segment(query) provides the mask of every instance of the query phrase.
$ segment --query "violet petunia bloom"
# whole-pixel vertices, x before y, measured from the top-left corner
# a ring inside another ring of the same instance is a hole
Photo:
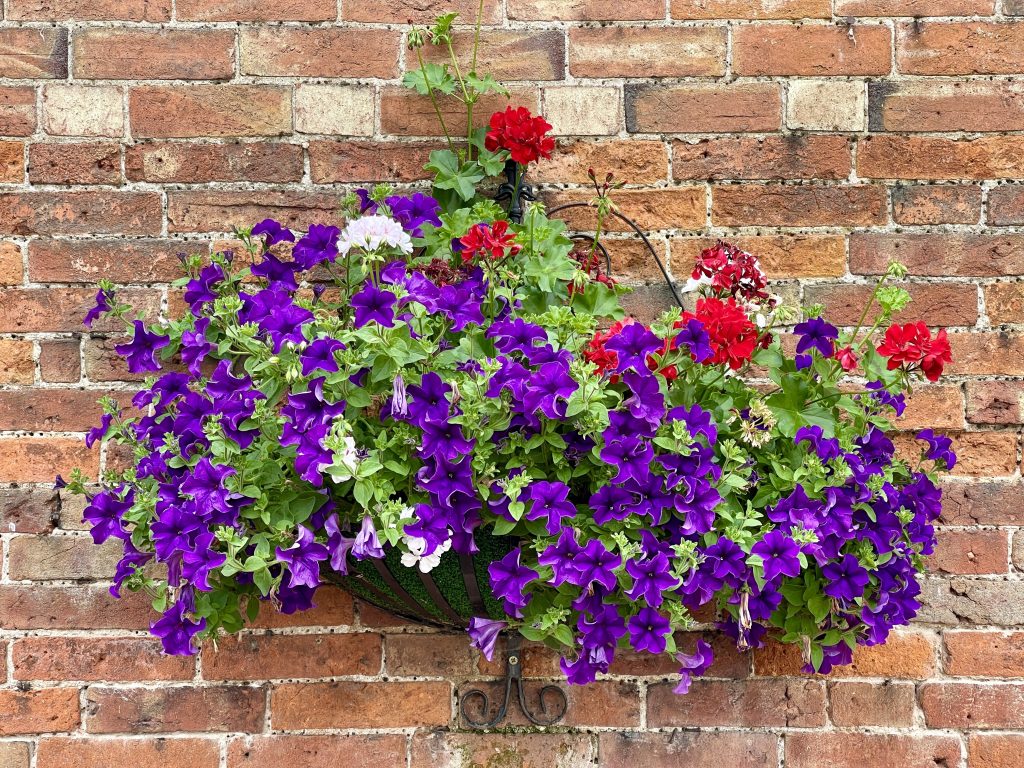
[[[578,388],[578,383],[570,376],[566,366],[557,362],[550,362],[543,365],[531,375],[524,389],[522,407],[525,414],[535,414],[539,409],[548,419],[563,419],[566,411],[566,403],[561,401],[567,401]]]
[[[593,513],[594,522],[602,527],[612,520],[624,520],[632,514],[633,495],[626,490],[618,486],[607,484],[602,486],[590,497],[589,504]]]
[[[643,373],[635,373],[631,371],[624,373],[622,379],[633,394],[623,402],[636,419],[642,419],[653,424],[659,424],[666,413],[665,400],[660,387],[659,377],[651,374],[645,369]]]
[[[351,297],[350,304],[354,311],[354,322],[356,327],[363,327],[373,320],[382,326],[390,328],[394,326],[394,306],[398,297],[390,291],[378,288],[371,283],[367,283],[363,289]]]
[[[309,229],[306,235],[295,244],[292,253],[294,260],[301,270],[309,270],[324,262],[334,262],[338,252],[338,240],[341,233],[339,227],[313,224]]]
[[[290,573],[289,587],[304,586],[314,588],[320,585],[319,570],[319,563],[328,559],[329,555],[328,548],[322,544],[316,542],[313,532],[303,525],[298,525],[298,538],[294,545],[288,549],[276,548],[275,552],[277,559],[287,565]]]
[[[711,646],[701,638],[696,641],[696,648],[694,653],[689,655],[681,653],[676,654],[676,659],[681,665],[680,674],[681,678],[679,683],[674,689],[674,693],[680,695],[688,693],[693,677],[703,675],[713,663],[714,656]]]
[[[286,341],[297,344],[305,340],[303,329],[305,324],[313,320],[314,316],[312,312],[291,302],[287,301],[275,308],[260,324],[271,340],[274,354],[278,354]]]
[[[423,457],[439,457],[451,462],[455,462],[472,451],[475,441],[465,437],[460,425],[444,420],[424,421],[421,426],[422,430],[420,453]]]
[[[113,419],[113,414],[105,413],[101,417],[101,423],[87,432],[84,442],[87,448],[91,449],[95,443],[103,439],[107,432]]]
[[[430,224],[436,227],[441,227],[441,221],[439,215],[441,207],[437,200],[420,192],[416,192],[411,197],[393,196],[385,198],[384,202],[390,208],[392,216],[411,237],[417,238],[425,236],[421,227],[425,224]]]
[[[83,325],[91,329],[94,321],[98,319],[105,313],[111,311],[112,307],[110,303],[114,298],[114,291],[107,291],[100,289],[97,293],[95,299],[95,305],[88,311],[83,320]]]
[[[839,336],[838,329],[821,318],[812,318],[796,325],[794,331],[800,338],[797,343],[796,352],[800,354],[816,349],[822,356],[828,358],[833,356],[835,349],[834,342]]]
[[[634,601],[643,598],[650,607],[657,608],[663,603],[664,593],[673,589],[679,585],[679,580],[671,574],[670,562],[665,552],[658,552],[653,557],[643,560],[628,560],[626,564],[626,571],[634,580],[634,585],[626,594]]]
[[[162,509],[159,501],[157,507],[157,517],[151,525],[150,529],[157,556],[160,560],[165,562],[176,553],[192,549],[192,542],[194,538],[202,528],[202,520],[196,515],[183,509],[176,505],[164,505]]]
[[[629,619],[628,624],[630,643],[634,650],[658,654],[664,652],[667,646],[667,637],[671,631],[670,621],[652,607],[642,607],[637,614]]]
[[[951,469],[956,465],[957,457],[952,448],[952,440],[946,435],[936,435],[932,429],[925,429],[916,434],[916,439],[927,442],[928,446],[925,456],[930,460],[944,463],[947,470]]]
[[[265,279],[271,288],[277,288],[289,291],[295,291],[298,286],[295,276],[298,267],[297,263],[282,261],[270,252],[265,252],[261,262],[252,266],[250,271],[253,276]]]
[[[117,354],[126,358],[128,368],[131,373],[155,372],[160,370],[161,366],[156,359],[157,352],[171,343],[168,336],[148,332],[142,320],[135,320],[133,324],[134,334],[132,341],[126,344],[116,345],[114,349]]]
[[[324,526],[328,534],[328,540],[327,545],[330,557],[329,561],[332,569],[343,576],[348,574],[347,556],[355,544],[355,539],[342,534],[340,530],[338,514],[333,514],[325,521]]]
[[[294,234],[280,223],[275,220],[267,218],[255,225],[251,231],[252,236],[264,236],[264,241],[267,248],[279,242],[294,242],[295,238]]]
[[[538,578],[539,574],[534,570],[520,563],[521,549],[517,547],[512,550],[502,559],[493,562],[487,567],[494,594],[497,598],[504,600],[504,605],[506,613],[517,617],[521,616],[521,609],[527,605],[533,595],[523,594],[526,585]]]
[[[695,438],[702,434],[707,438],[709,444],[713,444],[717,441],[718,431],[711,413],[705,410],[699,405],[694,404],[688,409],[683,406],[672,408],[668,413],[668,419],[675,421],[684,421],[691,436]]]
[[[193,330],[187,330],[182,332],[180,353],[182,361],[188,368],[189,372],[194,376],[198,376],[201,370],[202,364],[208,355],[214,350],[214,345],[207,340],[205,335],[210,323],[210,318],[204,317],[196,320]]]
[[[816,424],[799,428],[794,437],[794,442],[798,444],[805,442],[809,443],[815,451],[816,455],[823,461],[827,461],[838,458],[842,453],[838,439],[834,438],[824,438],[822,428]]]
[[[780,530],[776,529],[766,534],[762,539],[753,546],[751,553],[761,557],[763,562],[764,579],[769,582],[779,575],[794,577],[799,575],[801,566],[799,561],[800,547],[795,541]]]
[[[212,303],[219,296],[213,287],[227,278],[220,264],[215,262],[209,264],[201,269],[198,278],[190,280],[186,286],[183,299],[190,307],[194,315],[198,316],[204,304]]]
[[[95,544],[101,544],[111,537],[125,539],[129,538],[122,525],[122,520],[125,513],[129,511],[134,502],[134,491],[130,489],[123,500],[117,498],[112,490],[104,490],[94,495],[83,511],[83,521],[91,525],[91,534]]]
[[[128,537],[124,542],[124,552],[122,557],[115,568],[115,572],[109,592],[115,598],[121,598],[121,588],[125,580],[136,573],[137,569],[153,559],[153,553],[139,551],[132,543]]]
[[[353,557],[359,560],[370,558],[379,560],[385,556],[372,520],[368,514],[362,520],[361,528],[354,541],[351,551]]]
[[[828,582],[824,588],[824,593],[828,596],[850,602],[863,595],[864,589],[869,582],[869,575],[867,570],[861,566],[859,560],[853,555],[849,553],[844,555],[841,561],[837,563],[829,563],[822,567],[822,574]]]
[[[339,372],[339,366],[334,353],[347,349],[345,344],[338,340],[327,337],[314,340],[303,352],[301,356],[302,376],[308,376],[318,370],[326,372]]]
[[[621,555],[607,549],[599,539],[591,539],[583,548],[572,561],[576,573],[571,574],[567,580],[576,586],[585,589],[596,583],[610,591],[615,588],[617,580],[614,572],[622,563]]]
[[[488,661],[492,660],[499,635],[509,624],[504,621],[472,617],[469,623],[468,631],[471,641],[471,647],[478,649]]]
[[[663,346],[663,342],[645,326],[639,323],[630,323],[604,344],[606,349],[617,353],[618,361],[616,371],[621,372],[630,367],[639,372],[647,370],[647,357],[659,351]]]
[[[694,360],[699,363],[703,363],[715,355],[710,343],[710,337],[702,322],[695,318],[691,318],[685,325],[675,339],[676,346],[684,346],[688,348]]]
[[[212,549],[216,540],[214,534],[208,531],[197,535],[194,545],[194,549],[184,551],[182,558],[183,562],[182,571],[183,577],[201,591],[211,591],[212,588],[208,582],[208,578],[211,571],[226,562],[226,555]]]
[[[224,486],[224,479],[237,473],[235,469],[227,465],[214,465],[208,457],[203,457],[195,466],[192,471],[181,484],[182,493],[192,496],[195,501],[197,511],[204,516],[226,509],[229,492]]]
[[[585,647],[600,647],[614,649],[617,642],[627,631],[625,622],[615,605],[602,604],[589,617],[585,614],[581,615],[577,622],[577,626],[583,636],[583,643]]]
[[[575,530],[570,526],[566,526],[562,530],[556,543],[548,546],[538,557],[539,564],[553,568],[553,576],[550,583],[556,587],[578,576],[578,571],[574,562],[575,558],[582,550],[575,537]]]
[[[545,520],[547,532],[552,535],[562,529],[562,519],[576,517],[576,506],[568,501],[569,487],[562,482],[535,481],[528,486],[523,497],[533,502],[527,506],[525,517],[528,520]]]
[[[640,483],[646,482],[650,474],[650,468],[654,455],[653,449],[648,441],[637,439],[625,439],[608,442],[600,452],[600,458],[609,465],[618,468],[618,473],[611,481],[615,483],[621,483],[631,478]]]
[[[206,629],[206,618],[195,621],[185,615],[194,612],[194,597],[190,590],[182,590],[177,602],[167,609],[161,618],[151,625],[150,630],[153,635],[161,639],[165,653],[169,655],[193,655],[196,651],[193,640],[196,635]]]

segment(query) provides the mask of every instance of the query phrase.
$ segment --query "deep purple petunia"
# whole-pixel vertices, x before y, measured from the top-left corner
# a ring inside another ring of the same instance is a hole
[[[577,626],[583,636],[584,647],[601,647],[613,649],[619,638],[625,635],[627,631],[625,622],[616,605],[602,604],[589,616],[583,613],[578,620]]]
[[[273,253],[269,252],[264,253],[261,262],[252,266],[250,270],[253,276],[265,279],[270,287],[291,291],[295,291],[298,286],[295,276],[298,266],[295,262],[288,262],[280,260]]]
[[[191,655],[197,652],[193,642],[196,635],[206,629],[206,619],[202,618],[197,621],[191,619],[186,616],[194,611],[194,598],[191,590],[182,590],[177,601],[166,610],[161,618],[151,625],[150,630],[153,635],[161,639],[165,653],[169,655]]]
[[[431,456],[440,457],[450,462],[455,462],[472,451],[475,441],[465,437],[460,425],[444,420],[428,420],[421,423],[422,433],[420,452],[423,457]]]
[[[714,656],[711,646],[702,639],[697,639],[695,653],[689,655],[681,653],[676,654],[676,660],[681,664],[680,673],[681,678],[673,692],[679,695],[686,694],[689,690],[693,677],[703,675],[713,663]]]
[[[815,349],[824,357],[828,358],[833,356],[835,350],[834,341],[839,337],[838,329],[821,318],[816,317],[795,325],[794,332],[800,337],[797,344],[796,351],[799,355]]]
[[[121,598],[121,587],[128,578],[136,573],[137,569],[153,559],[153,553],[139,551],[132,543],[129,537],[124,540],[124,549],[122,558],[118,562],[109,592],[115,598]]]
[[[333,513],[325,522],[324,527],[328,534],[328,540],[327,545],[330,557],[329,561],[332,569],[342,575],[348,575],[348,567],[347,558],[355,543],[355,538],[341,534],[338,515]]]
[[[644,560],[627,560],[626,565],[626,571],[634,580],[633,587],[625,593],[633,600],[638,600],[642,597],[650,607],[657,608],[663,603],[665,593],[673,589],[679,585],[679,580],[671,574],[670,562],[667,555],[663,552],[659,552],[652,557]]]
[[[497,640],[501,633],[509,624],[504,621],[472,617],[469,623],[468,631],[471,641],[471,647],[478,649],[488,661],[492,661]]]
[[[543,365],[535,372],[531,374],[524,389],[522,407],[524,414],[535,414],[538,410],[550,419],[563,419],[566,411],[566,402],[578,388],[578,383],[570,376],[567,366],[557,362],[551,362]]]
[[[88,431],[84,440],[86,447],[90,449],[99,441],[103,439],[109,429],[113,419],[113,414],[105,413],[101,417],[101,421],[99,425]]]
[[[372,520],[369,515],[365,515],[362,521],[360,530],[355,539],[351,550],[353,557],[358,560],[367,559],[382,559],[385,555]]]
[[[111,302],[114,300],[114,290],[108,291],[101,289],[97,293],[95,299],[95,305],[88,311],[83,320],[83,325],[91,329],[94,321],[103,315],[103,314],[112,310]]]
[[[275,220],[267,218],[255,225],[251,231],[252,236],[263,236],[266,249],[279,242],[294,242],[295,238],[294,234],[280,223]]]
[[[618,469],[617,475],[611,481],[615,483],[621,483],[629,479],[633,479],[641,483],[646,481],[650,474],[650,468],[654,455],[653,449],[648,441],[637,439],[623,439],[606,443],[600,452],[600,458],[606,463]]]
[[[927,442],[928,448],[925,455],[930,460],[943,463],[946,469],[952,469],[956,464],[957,458],[952,449],[952,440],[946,435],[936,435],[932,429],[925,429],[916,434],[916,439]]]
[[[553,576],[549,583],[557,587],[573,578],[578,578],[578,571],[574,561],[576,557],[582,550],[575,537],[575,530],[570,526],[565,526],[562,530],[556,543],[548,546],[538,557],[539,565],[553,568]]]
[[[689,407],[679,406],[671,409],[668,413],[668,419],[674,421],[684,421],[691,436],[696,437],[703,434],[707,439],[708,443],[713,445],[717,440],[718,430],[711,413],[696,404]]]
[[[214,302],[219,295],[213,287],[227,278],[223,268],[220,264],[214,262],[203,267],[199,274],[198,278],[191,280],[187,283],[183,298],[190,307],[194,316],[199,316],[203,305]]]
[[[570,574],[567,580],[576,586],[585,589],[596,583],[602,586],[607,590],[611,590],[615,588],[617,581],[614,571],[621,565],[622,559],[620,555],[610,550],[598,539],[590,539],[573,560],[575,573]]]
[[[313,313],[308,310],[293,303],[289,300],[279,306],[260,323],[261,328],[266,332],[271,341],[274,354],[278,354],[286,342],[297,344],[305,340],[303,330],[305,325],[314,319]]]
[[[316,542],[313,532],[307,527],[298,525],[298,536],[294,545],[288,549],[276,548],[275,553],[277,559],[287,565],[290,573],[289,587],[303,586],[314,588],[320,585],[319,570],[319,562],[329,559],[328,547]]]
[[[413,238],[424,237],[422,226],[427,223],[439,228],[441,221],[439,215],[441,207],[437,200],[430,196],[417,191],[411,197],[397,196],[392,196],[385,198],[384,202],[390,208],[393,219],[401,224],[403,229]]]
[[[822,573],[828,583],[824,586],[824,593],[829,596],[850,602],[863,595],[864,589],[869,582],[869,575],[867,570],[861,566],[857,558],[853,555],[848,553],[837,563],[829,563],[822,567]]]
[[[335,357],[335,353],[346,349],[345,344],[337,339],[329,338],[319,338],[312,342],[303,352],[301,356],[302,376],[308,376],[318,370],[325,372],[339,372],[339,366]]]
[[[690,318],[675,339],[676,346],[685,346],[690,352],[695,362],[702,363],[714,356],[714,351],[710,344],[710,336],[701,321],[695,318]]]
[[[838,439],[834,438],[825,438],[821,427],[816,424],[799,428],[794,437],[794,442],[798,444],[805,442],[809,443],[815,451],[816,455],[823,461],[827,461],[838,458],[842,453]]]
[[[372,321],[389,328],[394,326],[394,306],[397,300],[396,295],[390,291],[379,288],[368,282],[361,291],[352,296],[350,304],[354,311],[354,322],[356,327],[362,327]]]
[[[186,511],[177,505],[165,505],[162,510],[159,501],[157,507],[158,518],[149,526],[158,558],[165,562],[173,555],[193,548],[193,539],[203,527],[201,518],[191,512]]]
[[[224,486],[224,479],[237,473],[233,467],[226,465],[215,465],[206,457],[202,457],[182,483],[181,488],[182,492],[193,497],[195,501],[197,511],[202,515],[208,515],[226,509],[229,492]]]
[[[517,617],[521,616],[521,609],[527,605],[533,595],[524,594],[526,585],[538,578],[539,574],[532,569],[521,564],[521,551],[518,547],[511,550],[503,559],[492,562],[488,567],[488,572],[494,594],[497,598],[504,600],[506,613]]]
[[[94,495],[83,511],[83,521],[91,526],[91,534],[95,544],[101,544],[111,537],[128,539],[128,533],[123,529],[122,521],[124,514],[130,510],[134,503],[134,490],[128,490],[123,499],[119,499],[113,490],[104,490]]]
[[[553,535],[562,529],[562,519],[576,517],[576,506],[568,501],[569,487],[562,482],[535,481],[526,488],[522,498],[531,502],[527,507],[525,518],[529,520],[544,520],[549,534]]]
[[[654,654],[659,654],[665,651],[667,644],[667,637],[671,631],[670,621],[652,607],[642,607],[628,622],[628,628],[631,646],[638,652],[644,651]]]
[[[606,349],[617,353],[618,362],[616,371],[621,372],[631,367],[638,372],[647,371],[647,357],[659,351],[664,343],[645,326],[639,323],[630,323],[604,344]]]
[[[633,495],[617,485],[605,484],[590,497],[589,504],[593,513],[593,518],[595,523],[602,526],[613,520],[625,520],[632,512]]]
[[[131,373],[139,373],[159,371],[161,367],[156,358],[157,352],[171,343],[168,336],[148,332],[142,320],[133,321],[134,335],[130,343],[115,346],[115,352],[119,355],[126,358],[128,368]]]
[[[338,242],[340,231],[339,227],[313,224],[309,229],[306,235],[296,242],[292,252],[295,262],[301,270],[309,270],[324,262],[334,262],[338,252]]]
[[[800,574],[800,564],[799,559],[800,547],[795,541],[780,530],[776,529],[766,534],[751,550],[752,554],[760,556],[763,562],[764,579],[769,582],[779,575],[794,577]]]
[[[636,373],[630,370],[623,374],[622,380],[633,394],[623,402],[635,418],[644,420],[659,425],[666,412],[665,399],[660,387],[660,377],[654,375],[645,369],[642,373]]]
[[[205,335],[211,320],[205,316],[195,321],[193,330],[186,330],[182,332],[180,353],[182,361],[193,376],[198,376],[201,371],[202,364],[215,346],[207,340]]]
[[[211,572],[226,562],[226,555],[213,549],[216,540],[213,533],[206,531],[196,536],[193,550],[186,550],[183,554],[182,576],[201,591],[211,591],[212,588],[208,582],[208,578]]]

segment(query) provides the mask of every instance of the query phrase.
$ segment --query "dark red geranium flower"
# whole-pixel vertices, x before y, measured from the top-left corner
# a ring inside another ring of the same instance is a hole
[[[767,290],[767,277],[761,269],[756,257],[720,240],[713,248],[705,249],[698,258],[691,277],[695,280],[705,277],[711,278],[711,286],[719,295],[739,297],[748,302],[760,303],[766,301],[773,304]]]
[[[521,250],[521,246],[514,242],[515,234],[508,232],[509,222],[504,220],[499,220],[490,225],[483,223],[478,224],[471,228],[467,234],[459,240],[463,248],[460,254],[464,262],[472,261],[476,256],[481,256],[496,260],[503,258],[507,252],[514,257]]]
[[[909,367],[918,364],[929,380],[935,382],[941,375],[944,364],[952,361],[950,348],[945,330],[940,330],[933,340],[925,323],[920,321],[916,323],[894,324],[887,329],[884,339],[877,349],[879,354],[889,358],[887,366],[890,371],[905,365]]]
[[[732,297],[726,300],[711,297],[698,300],[695,313],[684,313],[683,321],[695,318],[702,323],[709,337],[714,356],[704,362],[708,364],[727,364],[734,369],[738,369],[751,357],[758,343],[758,330],[756,326]]]
[[[485,146],[491,153],[503,148],[509,150],[512,160],[523,165],[536,161],[541,157],[549,159],[554,148],[554,139],[546,134],[553,127],[541,117],[535,117],[524,107],[515,108],[509,107],[503,112],[496,112],[491,116],[490,127],[485,140]]]

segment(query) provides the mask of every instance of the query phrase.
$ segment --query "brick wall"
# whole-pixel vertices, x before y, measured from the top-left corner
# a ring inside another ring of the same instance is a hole
[[[572,691],[567,732],[484,737],[459,731],[453,713],[454,686],[497,671],[468,652],[464,639],[413,631],[339,593],[323,592],[317,610],[298,617],[263,616],[259,628],[190,659],[163,657],[145,631],[151,615],[137,595],[116,604],[105,593],[117,553],[92,544],[80,525],[80,504],[58,504],[46,484],[75,464],[95,472],[101,458],[81,447],[82,432],[98,420],[97,396],[129,387],[103,330],[83,336],[80,321],[102,275],[124,285],[123,294],[155,312],[177,312],[177,253],[219,247],[226,229],[270,215],[299,226],[327,218],[351,185],[379,178],[415,182],[438,134],[430,107],[397,85],[406,64],[403,21],[424,21],[447,5],[471,13],[474,0],[4,0],[0,36],[0,389],[0,767],[5,768],[359,766],[711,766],[1012,768],[1024,762],[1024,518],[1020,465],[1024,339],[1024,125],[1024,1],[1005,0],[485,0],[486,67],[511,84],[516,100],[544,113],[565,138],[559,156],[539,169],[551,199],[579,199],[588,166],[614,171],[630,185],[617,199],[646,228],[678,277],[707,238],[724,236],[759,254],[790,296],[827,303],[848,323],[870,280],[894,256],[910,266],[914,312],[953,329],[954,375],[919,391],[905,424],[952,430],[962,459],[952,478],[920,623],[827,680],[800,676],[791,647],[741,656],[717,640],[720,661],[686,698],[672,696],[666,667],[624,657],[610,680]],[[617,272],[640,282],[657,276],[632,242],[615,246]],[[536,679],[555,675],[553,658],[531,650],[525,672]],[[654,286],[640,291],[640,311],[664,297]]]

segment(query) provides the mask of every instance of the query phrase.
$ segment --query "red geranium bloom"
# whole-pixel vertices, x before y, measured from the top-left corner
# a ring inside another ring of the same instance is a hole
[[[948,341],[945,328],[937,332],[935,339],[930,342],[927,352],[921,363],[921,367],[928,381],[936,382],[942,374],[944,364],[952,362],[951,350]]]
[[[464,236],[459,241],[463,247],[461,255],[464,262],[468,262],[481,255],[497,260],[505,256],[506,252],[514,256],[521,250],[521,246],[514,242],[515,233],[508,233],[509,222],[503,220],[499,220],[490,225],[482,223],[476,225]]]
[[[553,127],[541,117],[535,117],[524,107],[515,108],[509,107],[503,112],[496,112],[490,118],[490,128],[485,139],[485,146],[491,153],[503,148],[509,150],[511,159],[520,164],[526,164],[536,161],[541,157],[549,158],[554,148],[554,139],[546,134]]]
[[[850,345],[837,352],[835,356],[844,371],[852,371],[856,369],[858,362],[858,357]]]
[[[703,298],[697,301],[695,313],[684,313],[683,317],[684,321],[694,318],[700,320],[710,338],[710,344],[715,355],[704,364],[721,364],[726,363],[734,370],[738,369],[751,357],[758,343],[758,330],[756,326],[732,297],[724,301],[718,298]]]
[[[615,323],[605,332],[597,331],[594,336],[583,351],[584,358],[598,366],[597,374],[602,375],[610,370],[614,370],[618,364],[618,356],[616,351],[605,349],[605,343],[619,333],[625,326],[634,323],[633,318],[629,317]],[[613,380],[617,379],[616,375]]]
[[[720,241],[712,248],[704,249],[697,260],[691,277],[696,281],[703,277],[711,277],[711,287],[721,295],[738,296],[749,302],[758,303],[771,300],[766,290],[768,281],[756,257],[730,244]]]
[[[879,354],[889,358],[887,366],[890,371],[906,364],[912,365],[918,362],[922,370],[930,381],[937,381],[941,374],[944,364],[952,361],[951,352],[945,330],[940,330],[933,340],[925,322],[894,324],[886,332],[884,339],[877,349]]]

